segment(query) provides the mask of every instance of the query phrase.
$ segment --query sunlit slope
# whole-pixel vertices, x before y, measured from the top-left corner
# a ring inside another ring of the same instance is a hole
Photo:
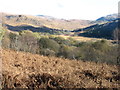
[[[89,20],[74,20],[76,19],[70,20],[59,19],[53,18],[49,18],[46,16],[42,17],[44,16],[37,16],[23,15],[14,15],[10,14],[0,13],[0,17],[1,15],[3,19],[3,23],[9,24],[14,26],[21,25],[29,25],[41,27],[44,26],[49,28],[58,29],[68,30],[72,30],[85,27],[88,26],[89,26],[90,22]]]
[[[117,66],[115,66],[104,64],[95,63],[91,62],[87,62],[71,60],[58,58],[52,57],[47,57],[34,54],[27,53],[23,52],[19,52],[8,50],[2,50],[2,56],[1,54],[2,60],[3,81],[2,85],[3,87],[16,88],[48,88],[73,88],[99,88],[117,88],[119,87],[120,89],[120,81],[119,83],[120,77],[119,79],[120,75]]]

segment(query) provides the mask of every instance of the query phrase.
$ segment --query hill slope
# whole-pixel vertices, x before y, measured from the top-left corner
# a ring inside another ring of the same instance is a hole
[[[24,25],[31,25],[41,27],[46,27],[56,29],[71,30],[72,30],[85,27],[88,26],[89,26],[90,22],[89,20],[74,20],[76,19],[68,20],[61,19],[51,18],[46,16],[42,17],[44,16],[38,16],[22,15],[14,15],[10,14],[0,13],[0,18],[2,15],[3,21],[3,23],[8,24],[13,26]]]
[[[3,87],[14,88],[27,88],[31,89],[36,88],[48,88],[46,89],[55,88],[96,88],[98,87],[103,88],[120,88],[120,81],[119,83],[120,78],[120,74],[117,66],[113,66],[104,64],[98,64],[91,62],[87,62],[71,60],[64,59],[52,57],[48,57],[37,55],[31,54],[29,53],[19,52],[8,50],[2,50],[2,55],[1,53],[2,61],[2,68],[3,80],[2,85]]]
[[[75,33],[79,36],[89,37],[100,38],[113,39],[114,39],[114,32],[116,29],[118,25],[118,20],[116,20],[102,24],[100,24],[92,25],[92,26],[81,29],[75,30],[72,32],[77,32]]]

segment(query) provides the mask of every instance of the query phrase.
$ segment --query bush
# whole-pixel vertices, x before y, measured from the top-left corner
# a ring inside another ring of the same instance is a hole
[[[34,36],[32,33],[27,34],[29,33],[23,33],[25,34],[21,34],[18,41],[20,51],[22,51],[34,53],[39,53],[39,50],[38,39],[35,37]]]
[[[107,42],[106,40],[100,40],[102,41],[97,41],[92,44],[93,45],[91,46],[97,50],[99,50],[103,52],[107,52],[110,48],[110,47]]]
[[[2,45],[1,46],[5,48],[10,48],[10,42],[11,44],[9,36],[9,32],[6,31],[1,41],[2,43]]]
[[[62,57],[72,59],[78,59],[78,52],[79,52],[77,48],[73,46],[61,45],[58,55],[60,57]]]
[[[33,32],[29,30],[23,30],[19,31],[20,36],[21,35],[26,34],[33,34]]]
[[[18,42],[19,40],[18,39],[19,37],[20,36],[14,33],[9,32],[11,33],[9,33],[10,44],[10,48],[15,49],[13,50],[18,50],[19,45]]]
[[[77,42],[78,44],[78,41],[70,37],[68,39],[72,46],[73,45],[74,46]]]
[[[26,33],[22,34],[19,35],[15,33],[10,33],[12,32],[8,33],[10,32],[6,32],[2,40],[2,47],[6,48],[10,48],[14,50],[21,51],[23,51],[33,53],[39,53],[39,51],[38,40],[34,37],[32,33],[28,33],[30,34]]]
[[[49,49],[55,51],[57,53],[60,47],[58,43],[55,41],[51,39],[47,38],[41,38],[39,41],[40,50],[41,49]]]
[[[78,46],[80,52],[79,52],[81,56],[81,57],[78,58],[85,61],[89,61],[102,62],[102,63],[105,62],[109,64],[116,64],[117,58],[117,50],[116,46],[112,46],[108,45],[108,43],[106,41],[103,40],[94,42],[90,43],[79,43]]]
[[[56,53],[52,50],[48,49],[41,49],[40,52],[40,54],[47,56],[55,56]]]
[[[0,28],[0,41],[1,41],[4,35],[5,31],[1,26]]]
[[[80,59],[85,60],[94,60],[95,58],[94,54],[95,56],[94,49],[89,45],[91,44],[82,44],[81,48],[80,46],[79,49],[81,51],[82,55],[80,58]]]
[[[78,42],[73,46],[80,47],[90,44],[89,43],[83,42],[82,42]]]
[[[65,39],[61,37],[55,37],[54,39],[57,43],[66,45],[70,45],[70,41]]]

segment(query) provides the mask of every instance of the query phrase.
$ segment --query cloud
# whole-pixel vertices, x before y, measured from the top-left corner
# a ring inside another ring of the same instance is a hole
[[[63,8],[65,6],[63,4],[57,3],[57,5],[59,8]]]

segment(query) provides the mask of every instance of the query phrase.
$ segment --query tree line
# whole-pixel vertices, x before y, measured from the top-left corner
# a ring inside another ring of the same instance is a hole
[[[117,48],[118,50],[117,45],[113,45],[109,43],[105,40],[101,40],[94,42],[85,42],[77,41],[71,38],[65,39],[61,37],[54,37],[50,35],[42,35],[38,33],[34,33],[30,31],[21,31],[18,33],[14,33],[6,31],[4,34],[4,35],[1,42],[2,42],[2,46],[3,48],[7,48],[18,51],[30,52],[30,53],[43,55],[48,56],[53,56],[75,60],[91,61],[98,62],[102,62],[110,64],[118,64],[117,59],[117,58],[118,53]]]

